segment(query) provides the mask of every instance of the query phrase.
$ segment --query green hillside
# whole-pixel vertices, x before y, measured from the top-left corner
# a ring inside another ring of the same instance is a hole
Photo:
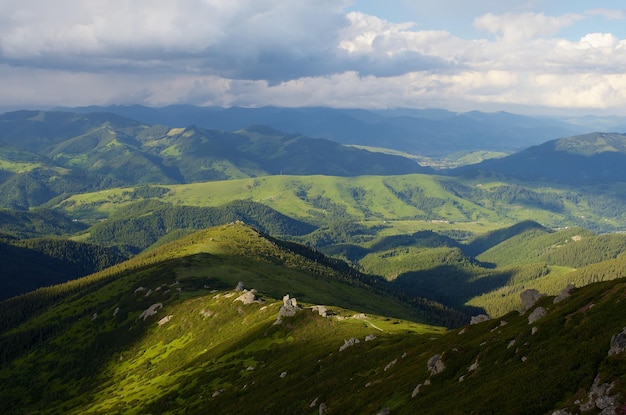
[[[262,126],[251,127],[234,132],[211,130],[189,126],[185,128],[172,128],[156,125],[147,125],[115,115],[102,113],[80,114],[61,112],[20,111],[0,115],[0,131],[2,138],[0,145],[0,206],[24,209],[40,205],[58,196],[87,191],[97,191],[123,185],[182,183],[243,178],[281,174],[346,176],[404,174],[430,171],[409,158],[373,152],[343,145],[324,139],[316,139],[297,134],[287,134]],[[82,176],[82,182],[75,182],[72,177]]]
[[[623,331],[626,284],[621,280],[590,285],[573,291],[570,297],[556,303],[546,297],[525,314],[512,313],[495,320],[450,331],[404,320],[420,321],[446,309],[418,309],[376,287],[370,277],[355,273],[307,248],[267,237],[246,226],[237,223],[204,230],[94,275],[0,303],[0,410],[5,414],[188,413],[252,414],[265,413],[347,413],[440,414],[493,413],[540,414],[565,409],[574,414],[587,405],[597,413],[606,402],[616,410],[625,402],[626,356],[619,348],[609,355],[612,337]],[[529,315],[542,306],[547,314],[529,325]],[[249,291],[234,290],[241,280]],[[312,306],[325,304],[326,314]]]
[[[0,256],[2,260],[0,264],[0,300],[28,292],[38,288],[57,284],[91,274],[109,267],[126,259],[116,250],[92,244],[81,243],[62,239],[36,238],[23,240],[5,237],[0,239]]]
[[[205,228],[237,221],[242,221],[267,233],[278,236],[298,236],[306,234],[314,230],[314,226],[285,216],[262,204],[250,201],[233,201],[218,207],[175,206],[155,200],[148,199],[130,204],[116,211],[110,218],[91,227],[88,234],[80,239],[108,246],[116,246],[131,254],[136,254],[157,243],[174,238]]]
[[[0,209],[0,233],[8,234],[15,237],[22,238],[29,238],[43,236],[67,236],[82,231],[86,229],[86,225],[70,218],[57,211],[48,209],[39,209],[28,211],[20,211],[5,209]]]

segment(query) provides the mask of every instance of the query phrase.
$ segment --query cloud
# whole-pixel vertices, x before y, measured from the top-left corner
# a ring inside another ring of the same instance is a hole
[[[257,65],[262,69],[267,62],[282,62],[289,66],[306,58],[313,59],[324,56],[337,45],[339,32],[347,23],[343,9],[346,5],[346,1],[326,0],[312,0],[305,2],[295,2],[283,0],[185,0],[181,1],[157,0],[92,0],[87,2],[72,0],[45,1],[24,0],[3,5],[0,31],[0,56],[2,61],[14,64],[66,67],[107,68],[134,67],[144,69],[147,62],[154,66],[175,70],[203,71],[235,76],[244,68]]]
[[[451,27],[425,31],[419,22],[396,23],[358,11],[345,12],[350,0],[179,0],[56,0],[0,1],[0,105],[38,103],[42,105],[72,105],[137,103],[160,106],[178,102],[205,105],[327,105],[343,107],[443,107],[460,110],[499,105],[533,105],[570,108],[609,108],[622,112],[626,102],[623,70],[626,66],[626,41],[607,30],[588,30],[577,38],[571,36],[572,28],[625,17],[623,12],[601,9],[552,16],[519,8],[522,12],[487,13],[469,20],[479,32],[474,38],[456,36]],[[469,6],[453,0],[460,9],[456,14],[466,16]],[[490,4],[502,11],[504,3],[493,0]]]
[[[489,13],[474,19],[474,25],[478,30],[483,30],[509,41],[522,42],[540,36],[548,36],[556,34],[562,29],[571,25],[584,17],[576,14],[568,14],[561,16],[546,16],[542,13],[526,13],[518,14],[508,13],[501,15],[496,15]]]

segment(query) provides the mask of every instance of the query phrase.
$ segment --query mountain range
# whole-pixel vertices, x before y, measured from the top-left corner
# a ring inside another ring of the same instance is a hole
[[[103,112],[116,114],[152,125],[159,124],[171,127],[185,127],[191,125],[203,128],[235,131],[254,125],[269,125],[281,131],[328,139],[339,143],[388,148],[431,157],[439,157],[454,153],[478,150],[509,151],[519,150],[554,138],[565,137],[584,132],[590,131],[588,126],[552,118],[529,117],[505,112],[487,113],[476,111],[461,113],[433,109],[415,110],[404,109],[376,110],[317,108],[289,108],[267,107],[255,108],[233,107],[229,108],[184,106],[180,105],[155,108],[140,106],[124,106],[64,108],[64,111],[86,113]]]
[[[0,115],[0,215],[0,412],[10,414],[184,413],[437,414],[495,413],[564,415],[584,413],[618,414],[626,411],[626,336],[623,299],[626,294],[626,246],[624,200],[626,135],[606,132],[576,135],[585,123],[498,113],[454,113],[438,110],[359,110],[248,108],[112,107],[108,113],[96,107],[69,111],[20,111]],[[427,156],[449,156],[475,150],[462,167],[443,169]],[[418,164],[427,159],[436,169]]]

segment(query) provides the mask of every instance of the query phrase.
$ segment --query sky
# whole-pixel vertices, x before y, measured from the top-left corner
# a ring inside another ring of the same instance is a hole
[[[507,111],[531,114],[571,114],[626,115],[626,6],[622,1],[545,0],[229,0],[0,0],[0,109],[41,108],[94,105],[132,105],[164,106],[174,104],[210,106],[325,106],[341,108],[442,108],[454,111]]]

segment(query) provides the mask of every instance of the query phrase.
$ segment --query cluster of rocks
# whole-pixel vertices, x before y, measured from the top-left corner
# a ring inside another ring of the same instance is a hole
[[[617,402],[618,394],[611,394],[616,384],[612,383],[601,383],[600,377],[596,376],[592,385],[587,394],[587,398],[586,402],[576,401],[573,403],[577,405],[580,412],[589,412],[593,410],[598,411],[592,413],[598,413],[602,415],[615,415],[622,412],[618,412],[619,403]],[[572,413],[565,409],[560,409],[552,413],[552,415],[572,415]]]

